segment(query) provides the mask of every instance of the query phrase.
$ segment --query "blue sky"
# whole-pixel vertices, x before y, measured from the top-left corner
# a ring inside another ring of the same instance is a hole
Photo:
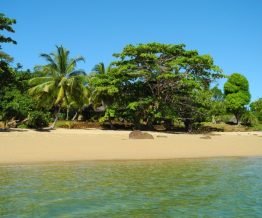
[[[86,58],[86,62],[79,65],[79,67],[89,72],[95,64],[102,61],[107,64],[113,60],[112,54],[119,52],[127,44],[132,44],[152,42],[171,43],[183,43],[187,45],[187,49],[196,49],[202,54],[210,54],[218,65],[223,69],[225,74],[237,72],[244,74],[248,78],[253,101],[262,96],[262,0],[154,0],[62,0],[0,0],[1,12],[12,18],[16,19],[18,23],[14,26],[16,33],[11,36],[19,43],[15,45],[4,45],[3,49],[14,57],[16,62],[21,62],[25,69],[32,69],[34,65],[45,63],[39,56],[40,53],[48,53],[55,50],[55,45],[63,45],[70,50],[73,56],[82,55]],[[222,87],[223,81],[219,81]]]

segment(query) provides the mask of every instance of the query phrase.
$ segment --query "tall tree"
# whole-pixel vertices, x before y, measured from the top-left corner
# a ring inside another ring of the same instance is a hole
[[[19,113],[18,109],[20,107],[18,103],[19,98],[16,98],[20,93],[16,86],[17,82],[15,70],[12,69],[9,64],[14,59],[2,50],[2,43],[9,43],[16,44],[16,41],[11,38],[11,37],[2,35],[2,32],[14,33],[15,32],[12,26],[16,21],[5,16],[4,14],[0,13],[0,114],[5,123],[10,119],[14,117]],[[19,101],[20,103],[24,101]]]
[[[207,55],[199,55],[197,51],[186,51],[184,45],[177,45],[154,43],[131,45],[126,46],[122,52],[114,55],[118,60],[112,63],[111,73],[103,77],[103,80],[97,80],[99,85],[99,89],[105,93],[109,91],[113,92],[114,100],[108,109],[113,114],[122,113],[118,116],[124,117],[135,124],[138,129],[141,123],[149,127],[159,118],[164,119],[171,116],[179,116],[185,124],[187,131],[191,129],[192,123],[196,121],[195,114],[205,114],[195,106],[202,104],[204,96],[210,99],[209,95],[203,93],[208,90],[210,84],[213,80],[222,76],[219,68],[215,66],[211,57]],[[185,106],[187,106],[187,113],[185,113]]]
[[[103,62],[99,62],[101,63],[96,64],[93,69],[92,72],[98,74],[105,74],[110,71],[110,66],[106,68]]]
[[[16,44],[16,41],[14,40],[10,37],[4,36],[1,31],[5,31],[13,33],[15,32],[12,26],[12,25],[16,23],[16,21],[15,19],[11,19],[5,16],[4,14],[0,13],[0,85],[2,92],[6,85],[8,85],[13,81],[14,81],[15,76],[12,70],[10,69],[9,64],[13,59],[13,58],[4,52],[2,50],[2,44],[5,43],[11,43]]]
[[[110,65],[107,67],[106,68],[103,62],[99,62],[101,63],[96,64],[92,70],[92,72],[90,76],[89,77],[89,86],[91,93],[91,102],[95,108],[102,106],[103,110],[104,110],[111,101],[112,100],[110,96],[106,91],[106,87],[102,88],[100,85],[101,82],[106,80],[107,79],[109,74],[111,71],[111,65]],[[105,85],[104,83],[103,86]]]
[[[56,108],[56,113],[54,122],[51,128],[54,128],[56,122],[61,108],[63,104],[69,105],[71,101],[80,102],[87,101],[88,92],[84,82],[85,76],[85,72],[81,70],[75,70],[77,63],[85,60],[82,56],[75,58],[70,58],[70,52],[62,46],[56,46],[57,50],[55,53],[45,54],[40,55],[49,63],[38,70],[42,70],[44,75],[32,79],[28,81],[32,88],[29,89],[29,93],[36,98],[40,105],[48,105]]]
[[[0,13],[0,31],[6,31],[12,33],[14,33],[15,32],[12,26],[14,24],[16,24],[16,20],[15,19],[11,19],[5,16],[4,14]],[[2,43],[10,43],[17,44],[17,42],[10,37],[9,36],[5,36],[1,34],[0,35],[0,61],[4,61],[8,62],[12,61],[12,57],[5,53],[6,52],[1,51],[2,49]]]
[[[233,113],[235,116],[237,124],[239,124],[239,121],[246,109],[245,107],[249,104],[251,97],[249,90],[249,84],[247,78],[242,75],[238,73],[233,73],[233,74],[229,76],[227,81],[224,85],[225,103],[228,112]]]
[[[212,96],[211,100],[212,100],[211,104],[210,115],[212,118],[212,123],[216,123],[217,121],[216,117],[220,115],[222,115],[226,114],[226,109],[224,103],[224,95],[222,91],[222,90],[219,89],[217,85],[210,90],[212,94]]]

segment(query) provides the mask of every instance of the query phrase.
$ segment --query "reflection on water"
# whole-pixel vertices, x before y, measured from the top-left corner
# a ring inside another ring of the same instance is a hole
[[[115,161],[68,163],[32,165],[0,165],[0,217],[193,217],[262,217],[262,158],[220,158],[218,159],[187,159],[164,161]]]

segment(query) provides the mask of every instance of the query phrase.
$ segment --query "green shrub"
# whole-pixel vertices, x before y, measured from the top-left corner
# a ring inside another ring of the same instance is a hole
[[[28,127],[32,128],[36,128],[37,129],[42,128],[48,126],[49,122],[49,115],[50,114],[39,111],[35,111],[30,113],[28,123],[27,122]]]
[[[254,115],[255,114],[249,111],[248,111],[241,117],[241,121],[242,125],[249,126],[254,126],[258,124],[258,120],[256,116]]]
[[[262,124],[261,123],[256,125],[252,128],[252,130],[257,131],[262,131]]]
[[[259,121],[262,122],[262,98],[258,99],[258,100],[251,103],[250,106],[251,111],[255,114]]]
[[[227,123],[231,122],[233,116],[228,114],[224,115],[221,115],[216,117],[216,121],[219,123],[220,122]]]
[[[68,129],[72,128],[74,122],[72,121],[59,120],[58,122],[57,120],[56,127],[57,128],[70,128]]]
[[[21,124],[16,127],[23,129],[25,129],[29,127],[25,124]]]

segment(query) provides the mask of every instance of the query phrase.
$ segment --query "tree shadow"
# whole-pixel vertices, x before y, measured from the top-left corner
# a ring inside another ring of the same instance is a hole
[[[35,131],[40,132],[50,132],[55,129],[34,129]]]
[[[12,128],[0,128],[0,132],[27,132],[30,130],[26,129]]]

